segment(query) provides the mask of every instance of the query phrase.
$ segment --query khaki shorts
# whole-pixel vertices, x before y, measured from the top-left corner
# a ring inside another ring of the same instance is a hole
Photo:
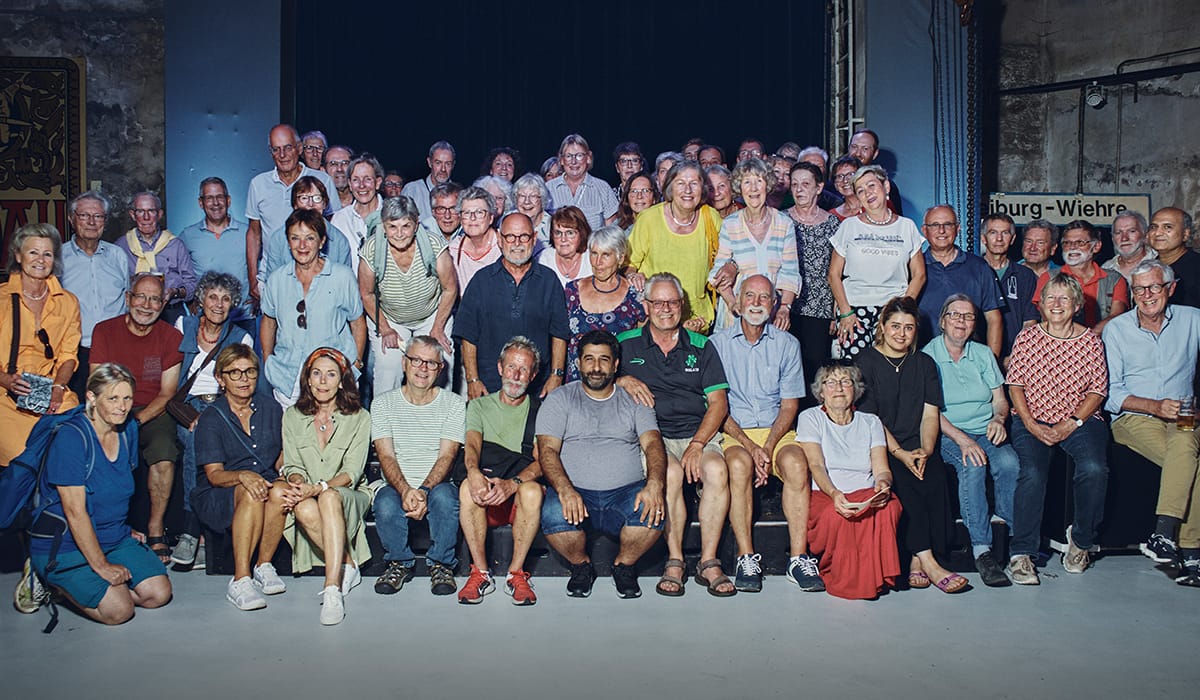
[[[777,458],[780,450],[789,445],[797,445],[795,430],[790,430],[782,436],[776,445],[772,455],[772,474],[782,481],[782,477],[777,470]],[[756,443],[763,444],[770,434],[770,428],[752,428],[743,429],[747,436]],[[722,446],[726,451],[735,446],[742,446],[741,442],[726,434]]]
[[[664,436],[663,440],[667,455],[681,461],[684,452],[692,442],[692,438],[665,438]],[[719,455],[723,455],[723,451],[721,447],[721,443],[723,436],[721,432],[717,432],[703,447],[703,452],[711,452]]]

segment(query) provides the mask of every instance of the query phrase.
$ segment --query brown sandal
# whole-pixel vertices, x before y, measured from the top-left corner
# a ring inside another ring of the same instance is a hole
[[[664,566],[664,573],[660,576],[660,580],[656,585],[655,590],[658,594],[669,597],[679,597],[685,594],[683,577],[678,577],[666,574],[665,570],[671,568],[678,568],[685,571],[685,561],[678,559],[668,559]],[[663,588],[663,583],[670,583],[674,584],[679,588],[672,590]]]
[[[737,591],[729,577],[723,573],[719,576],[711,580],[705,579],[702,574],[708,569],[716,567],[721,567],[721,561],[718,559],[712,559],[700,563],[697,568],[697,572],[695,576],[695,581],[699,584],[705,586],[709,594],[718,597],[729,597],[735,595]],[[723,591],[717,589],[725,584],[729,584],[731,590]]]

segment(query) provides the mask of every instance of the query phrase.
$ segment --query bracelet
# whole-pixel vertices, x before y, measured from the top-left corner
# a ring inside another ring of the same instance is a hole
[[[52,384],[52,389],[56,388],[61,389],[65,391],[68,389],[67,385],[63,384]]]
[[[466,380],[467,385],[477,382],[482,381],[478,378],[480,377],[477,377]]]
[[[844,314],[837,314],[837,320],[842,320],[854,316],[855,312],[852,310]]]
[[[417,486],[417,490],[422,492],[427,496],[431,493],[431,489],[428,486],[422,485],[418,487]]]
[[[689,445],[693,444],[697,444],[701,446],[703,448],[707,443],[695,439],[691,439],[693,440],[690,440]]]
[[[319,480],[318,484],[321,488],[321,493],[323,493],[329,489],[330,487],[327,481],[323,480]]]

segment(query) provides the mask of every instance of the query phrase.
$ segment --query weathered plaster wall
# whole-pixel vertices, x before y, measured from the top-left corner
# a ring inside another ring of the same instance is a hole
[[[163,0],[7,0],[0,5],[0,54],[11,56],[57,57],[84,57],[87,63],[87,169],[89,181],[100,180],[103,191],[114,199],[118,215],[109,217],[106,234],[110,238],[128,229],[132,223],[125,214],[130,196],[143,188],[163,194],[165,177],[164,52]]]
[[[1200,18],[1200,4],[1192,0],[1128,0],[1100,3],[1089,0],[1006,0],[1002,30],[1000,87],[1013,87],[1113,74],[1122,61],[1200,46],[1194,30]],[[1084,144],[1084,192],[1150,192],[1153,207],[1175,205],[1200,215],[1200,130],[1194,125],[1200,104],[1200,72],[1139,83],[1135,103],[1133,86],[1106,88],[1107,104],[1099,110],[1085,107]],[[1000,102],[999,189],[1010,191],[1075,191],[1077,180],[1079,92],[1073,90],[1042,95],[1004,97]],[[1200,60],[1199,50],[1186,56],[1128,66],[1126,72]]]

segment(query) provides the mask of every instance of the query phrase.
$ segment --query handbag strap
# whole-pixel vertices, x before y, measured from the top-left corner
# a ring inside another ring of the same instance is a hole
[[[257,459],[258,455],[248,442],[244,431],[240,425],[235,425],[230,419],[226,412],[217,407],[215,411],[225,422],[227,426],[231,429],[238,438],[242,445],[248,452],[252,456]]]
[[[222,346],[222,340],[229,334],[229,323],[227,320],[222,331],[213,347],[206,356],[200,367],[196,369],[180,387],[173,398],[177,400],[185,400],[188,394],[197,377],[214,358]],[[199,334],[199,324],[197,327],[197,337]]]
[[[11,294],[12,304],[12,339],[7,369],[7,373],[11,375],[17,371],[17,364],[20,342],[20,295],[15,292]]]

